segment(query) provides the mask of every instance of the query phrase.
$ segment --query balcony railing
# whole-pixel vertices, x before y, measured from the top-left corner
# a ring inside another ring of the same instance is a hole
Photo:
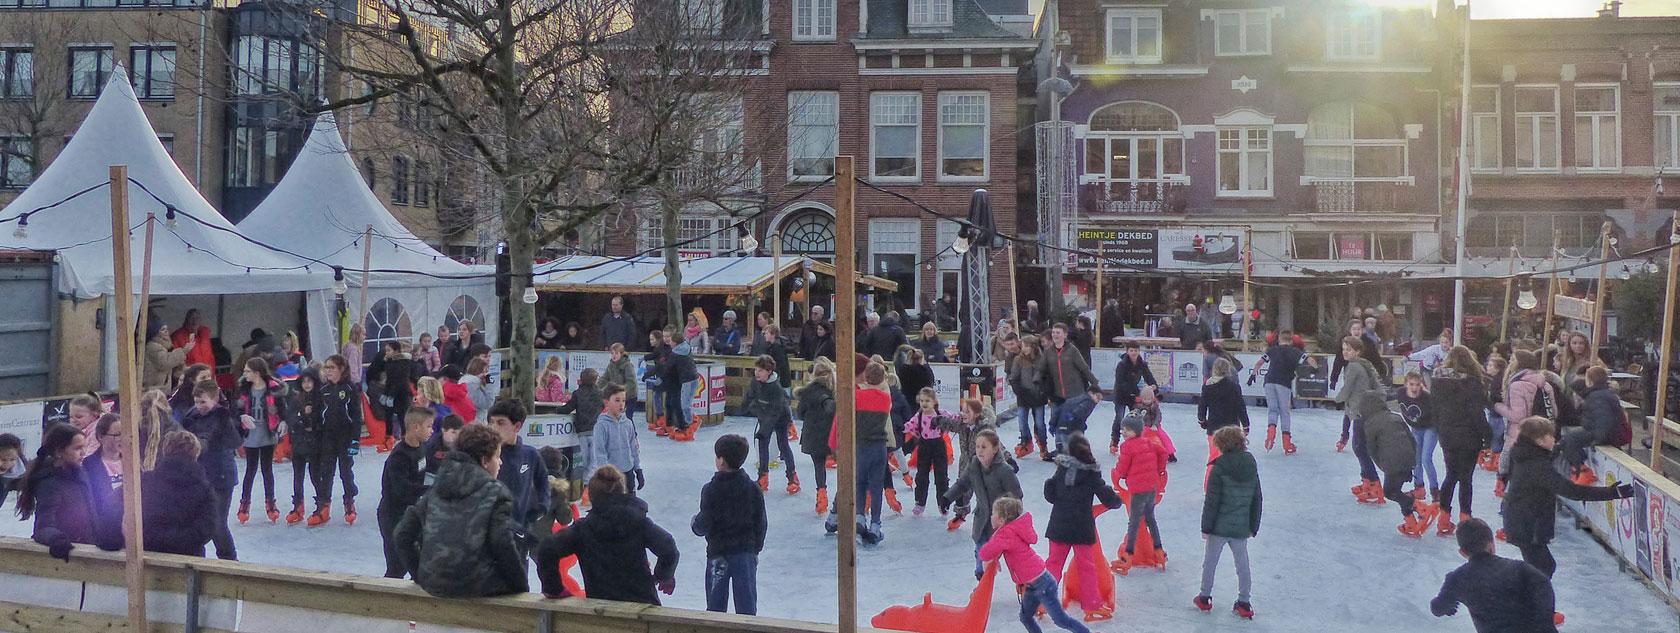
[[[1384,181],[1321,180],[1311,182],[1315,200],[1314,212],[1328,214],[1371,213],[1394,213],[1408,210],[1415,189],[1413,185],[1404,182]]]
[[[1184,212],[1187,206],[1187,183],[1179,181],[1108,181],[1081,184],[1079,195],[1082,212],[1088,214],[1132,215],[1137,214],[1179,214]]]
[[[750,165],[729,162],[719,163],[704,162],[677,170],[673,176],[676,186],[683,191],[706,191],[720,193],[756,193],[762,191],[762,162],[756,161]]]

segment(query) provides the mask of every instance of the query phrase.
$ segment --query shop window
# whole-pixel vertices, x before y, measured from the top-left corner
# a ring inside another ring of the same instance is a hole
[[[1330,252],[1330,234],[1322,232],[1294,232],[1293,237],[1293,251],[1294,259],[1307,260],[1326,260],[1331,259]]]

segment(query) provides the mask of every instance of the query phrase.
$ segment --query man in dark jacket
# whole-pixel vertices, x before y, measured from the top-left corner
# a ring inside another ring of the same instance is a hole
[[[462,430],[457,440],[457,450],[449,454],[440,467],[433,487],[404,515],[393,536],[405,569],[411,570],[415,582],[432,596],[460,598],[481,597],[527,592],[529,588],[523,555],[516,541],[512,497],[497,478],[502,440],[488,425],[473,425]]]
[[[1562,439],[1562,454],[1568,464],[1575,472],[1577,482],[1588,486],[1596,480],[1596,476],[1584,476],[1591,471],[1584,467],[1587,447],[1610,444],[1623,419],[1619,398],[1608,385],[1608,371],[1604,366],[1596,365],[1587,369],[1585,379],[1585,392],[1581,409],[1581,427],[1568,430]]]
[[[621,343],[627,352],[637,349],[636,344],[638,329],[635,319],[624,311],[624,303],[622,297],[614,296],[610,303],[610,311],[601,318],[600,329],[602,340],[601,349],[610,348],[613,343]]]
[[[814,359],[815,349],[821,341],[816,330],[818,325],[826,323],[825,318],[825,309],[819,305],[812,305],[809,311],[809,315],[800,325],[798,348],[800,358]]]
[[[1524,561],[1534,566],[1550,578],[1556,570],[1556,562],[1549,550],[1549,544],[1555,535],[1556,507],[1558,497],[1581,501],[1605,501],[1633,497],[1633,487],[1626,483],[1611,487],[1591,487],[1578,485],[1564,477],[1553,465],[1553,450],[1556,444],[1554,423],[1538,415],[1522,421],[1517,442],[1512,446],[1510,476],[1505,498],[1504,527],[1508,542],[1521,550]]]
[[[743,338],[743,332],[737,320],[737,313],[733,310],[724,310],[721,324],[715,328],[711,336],[713,352],[719,355],[732,356],[741,354]]]
[[[1140,346],[1134,342],[1127,344],[1125,353],[1116,365],[1115,373],[1114,398],[1117,419],[1124,417],[1126,410],[1133,406],[1140,391],[1139,382],[1156,387],[1157,381],[1141,353]]]
[[[1180,349],[1189,350],[1195,349],[1198,344],[1205,343],[1216,339],[1217,326],[1206,318],[1201,315],[1197,306],[1193,303],[1185,305],[1184,312],[1185,316],[1179,329]]]
[[[543,542],[538,553],[538,573],[544,595],[551,598],[566,597],[558,569],[559,560],[576,554],[589,598],[660,605],[655,589],[668,595],[674,591],[679,552],[671,535],[647,517],[648,509],[645,502],[627,494],[624,474],[610,464],[598,468],[587,489],[592,503],[590,514]],[[650,550],[658,560],[651,572],[645,558]]]
[[[757,584],[756,575],[758,554],[762,551],[767,528],[767,516],[762,492],[742,470],[749,449],[746,439],[738,435],[728,434],[718,439],[714,446],[716,472],[712,480],[703,486],[700,499],[700,510],[690,523],[693,533],[707,540],[707,567],[705,577],[707,611],[726,612],[732,586],[737,614],[756,615]]]
[[[862,353],[871,356],[879,356],[891,364],[900,345],[907,344],[908,340],[903,330],[898,324],[896,316],[889,314],[882,318],[880,324],[871,329],[863,338],[863,346]]]
[[[1085,358],[1069,341],[1067,325],[1058,323],[1050,328],[1051,345],[1043,351],[1041,358],[1051,386],[1049,397],[1051,408],[1050,418],[1053,422],[1062,419],[1060,410],[1064,402],[1085,392],[1088,388],[1100,384],[1090,370]]]
[[[514,528],[523,552],[535,550],[536,540],[528,533],[528,527],[540,519],[547,513],[550,502],[547,468],[537,449],[521,443],[520,436],[526,416],[523,405],[516,400],[500,400],[494,404],[487,416],[488,425],[497,432],[503,443],[501,454],[501,467],[497,478],[508,490],[513,500],[513,512]]]
[[[1479,519],[1470,519],[1458,526],[1457,533],[1460,554],[1469,561],[1447,575],[1438,595],[1430,603],[1432,613],[1437,617],[1454,616],[1460,603],[1469,608],[1477,633],[1555,633],[1557,629],[1554,623],[1555,595],[1549,578],[1528,563],[1495,556],[1495,540],[1491,528]]]

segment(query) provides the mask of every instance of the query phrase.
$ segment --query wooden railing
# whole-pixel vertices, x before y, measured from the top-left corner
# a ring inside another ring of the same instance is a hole
[[[579,599],[547,600],[535,594],[472,600],[439,599],[424,593],[409,581],[309,571],[211,559],[155,554],[147,556],[146,575],[151,630],[196,632],[293,630],[334,631],[403,631],[411,621],[423,630],[437,626],[510,633],[554,633],[566,631],[661,633],[666,632],[722,633],[730,631],[796,633],[836,631],[836,625],[697,611],[640,604]],[[123,598],[124,558],[121,552],[100,552],[78,545],[67,562],[50,557],[44,548],[28,540],[0,537],[0,629],[22,633],[77,633],[127,630]]]

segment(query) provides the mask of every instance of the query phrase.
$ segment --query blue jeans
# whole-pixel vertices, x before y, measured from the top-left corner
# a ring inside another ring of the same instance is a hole
[[[756,585],[757,553],[744,552],[708,558],[706,566],[705,588],[707,611],[726,613],[730,594],[733,588],[736,614],[756,616]]]
[[[1285,433],[1291,433],[1292,390],[1289,386],[1272,383],[1265,383],[1264,388],[1268,412],[1268,424],[1272,426],[1279,426],[1281,421],[1281,431]]]
[[[883,442],[872,442],[865,444],[859,444],[857,448],[856,473],[856,508],[861,513],[867,501],[870,505],[870,518],[875,525],[880,523],[884,501],[884,487],[887,476],[887,448]]]
[[[1068,615],[1062,606],[1058,596],[1058,585],[1047,570],[1026,586],[1026,590],[1021,599],[1020,621],[1030,633],[1043,633],[1035,618],[1038,607],[1042,606],[1055,624],[1061,628],[1078,633],[1090,633],[1088,627]]]
[[[1040,443],[1047,442],[1046,407],[1042,405],[1035,407],[1023,407],[1018,411],[1018,415],[1021,443],[1031,445],[1035,436]]]
[[[1486,411],[1487,422],[1490,427],[1491,432],[1490,447],[1492,452],[1497,455],[1502,453],[1507,427],[1506,419],[1490,410]]]
[[[668,426],[677,429],[685,429],[693,422],[692,407],[692,394],[697,382],[691,381],[683,384],[681,388],[674,392],[666,392],[664,396]]]
[[[1363,432],[1361,421],[1350,417],[1345,419],[1351,420],[1351,441],[1354,453],[1359,463],[1362,480],[1379,481],[1379,476],[1374,461],[1370,454]]]
[[[1434,456],[1438,443],[1438,431],[1432,427],[1426,429],[1413,429],[1412,432],[1417,448],[1416,464],[1413,469],[1412,476],[1414,487],[1421,487],[1424,481],[1424,475],[1426,472],[1430,490],[1439,490],[1439,485],[1434,460]]]

